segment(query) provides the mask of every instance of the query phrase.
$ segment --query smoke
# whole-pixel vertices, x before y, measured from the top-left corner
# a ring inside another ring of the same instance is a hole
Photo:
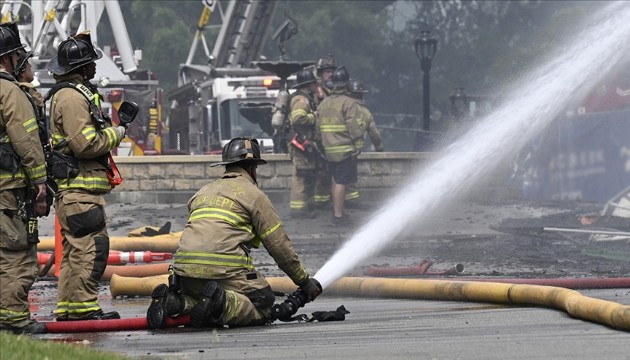
[[[431,214],[461,195],[509,156],[514,154],[555,119],[575,97],[581,97],[627,55],[630,35],[630,3],[616,2],[608,6],[595,16],[570,45],[560,50],[552,60],[516,82],[511,91],[505,94],[507,101],[483,119],[465,135],[447,148],[435,162],[411,175],[412,181],[407,184],[329,259],[315,276],[325,288],[370,257],[379,253],[407,227],[412,224],[416,227],[423,224]]]

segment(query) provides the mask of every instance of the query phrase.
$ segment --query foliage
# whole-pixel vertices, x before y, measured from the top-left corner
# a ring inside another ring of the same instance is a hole
[[[602,6],[599,2],[528,0],[512,1],[450,0],[440,1],[349,1],[279,0],[272,31],[285,21],[284,11],[288,12],[298,22],[299,32],[287,42],[289,60],[314,61],[329,53],[333,54],[338,64],[345,64],[352,77],[362,79],[370,90],[366,99],[374,113],[401,114],[421,114],[421,69],[413,48],[413,41],[420,29],[427,27],[438,37],[439,42],[431,73],[431,93],[432,119],[437,130],[445,130],[448,125],[450,102],[448,96],[457,87],[464,87],[469,94],[491,94],[507,82],[514,81],[523,70],[543,57],[563,39],[579,27],[580,19]],[[186,60],[202,7],[201,0],[167,1],[130,0],[120,2],[133,45],[144,50],[144,66],[156,72],[162,84],[168,91],[176,87],[178,65]],[[414,123],[407,118],[402,122],[377,116],[377,122],[398,126],[419,127],[419,119]],[[264,54],[269,59],[277,59],[279,52],[276,45],[269,38]],[[211,52],[217,32],[216,28],[206,28],[205,34]],[[199,51],[194,63],[205,64],[204,55]],[[215,11],[210,24],[219,24],[219,12]]]
[[[101,352],[88,348],[83,345],[77,345],[44,341],[30,338],[28,335],[15,335],[5,332],[0,332],[0,358],[3,360],[22,360],[27,359],[31,360],[50,359],[80,359],[103,360],[112,360],[123,359],[124,357],[111,353]]]

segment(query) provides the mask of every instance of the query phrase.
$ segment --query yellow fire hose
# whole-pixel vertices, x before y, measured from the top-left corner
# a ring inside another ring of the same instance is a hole
[[[173,253],[177,250],[179,238],[181,237],[181,232],[173,233],[148,237],[110,237],[110,250],[125,251],[141,251],[164,252],[169,252]],[[54,237],[40,237],[40,242],[37,246],[38,251],[53,251],[55,247],[55,241]]]
[[[609,301],[586,297],[577,291],[563,288],[547,286],[483,282],[415,279],[368,278],[356,277],[343,277],[326,289],[325,294],[343,296],[372,297],[436,300],[448,300],[516,304],[536,305],[564,310],[573,317],[607,325],[620,330],[630,331],[630,306],[624,305]],[[149,296],[154,288],[161,283],[167,283],[168,275],[163,275],[141,278],[127,278],[115,274],[111,276],[110,289],[112,297],[123,295],[136,296]],[[266,278],[274,290],[290,293],[297,288],[289,278]]]

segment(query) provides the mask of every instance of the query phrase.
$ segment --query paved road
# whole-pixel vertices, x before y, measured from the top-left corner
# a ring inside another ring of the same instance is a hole
[[[218,359],[489,359],[630,359],[630,332],[618,331],[603,325],[572,318],[563,311],[548,308],[467,302],[329,297],[324,294],[315,302],[307,305],[301,313],[333,310],[342,304],[351,312],[343,322],[279,323],[262,327],[200,331],[182,328],[159,331],[128,331],[104,333],[51,334],[38,337],[62,341],[86,343],[95,348],[121,353],[135,358]],[[579,265],[573,253],[564,253],[568,243],[555,240],[544,248],[520,239],[506,237],[488,228],[506,217],[531,217],[555,213],[563,209],[519,204],[481,204],[463,203],[444,213],[438,214],[422,229],[411,229],[381,254],[357,267],[353,274],[362,276],[363,266],[411,265],[426,257],[436,258],[435,268],[449,266],[456,262],[465,263],[467,275],[481,276],[496,275],[603,276],[595,270],[607,265],[620,271],[610,276],[629,276],[629,262],[620,261],[608,264]],[[296,248],[311,273],[315,273],[352,233],[351,229],[331,228],[328,214],[321,211],[316,219],[289,220],[283,200],[276,205]],[[143,225],[161,225],[166,221],[173,221],[173,231],[181,230],[185,224],[186,210],[183,204],[112,204],[107,207],[111,235],[124,235],[130,230]],[[149,302],[148,297],[110,299],[108,288],[104,283],[99,301],[106,310],[115,308],[125,317],[143,317]],[[39,281],[32,294],[37,307],[33,312],[42,320],[50,319],[55,300],[55,282]],[[630,289],[582,290],[584,295],[630,305]],[[270,276],[282,275],[262,249],[254,254],[258,268]],[[352,213],[358,217],[367,217],[375,206],[367,206]],[[51,219],[42,221],[42,235],[52,235]],[[544,256],[557,252],[563,254],[562,262],[555,257],[549,264]],[[519,254],[506,254],[532,249],[525,259],[518,261]]]

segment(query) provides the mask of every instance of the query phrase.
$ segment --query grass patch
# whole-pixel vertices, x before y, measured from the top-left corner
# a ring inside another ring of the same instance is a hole
[[[0,331],[0,359],[5,360],[15,360],[72,359],[107,360],[114,360],[125,359],[125,357],[117,354],[98,351],[81,344],[66,344],[44,340],[34,339],[27,335],[15,335],[4,331]]]

